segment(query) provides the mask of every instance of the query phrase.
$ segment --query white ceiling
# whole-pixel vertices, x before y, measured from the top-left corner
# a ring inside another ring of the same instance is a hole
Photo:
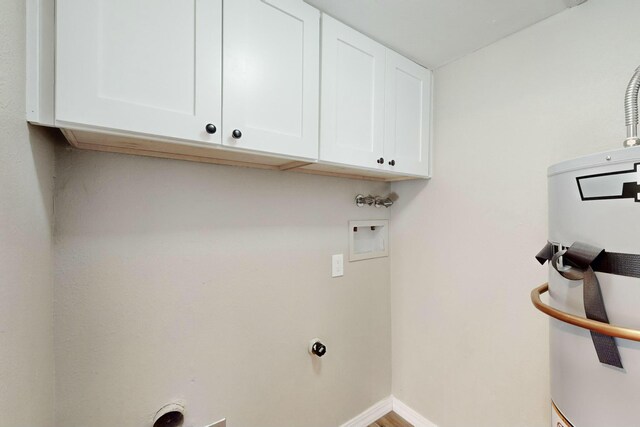
[[[581,3],[581,0],[304,0],[308,3],[427,67],[433,69],[450,62],[557,13],[574,4]]]

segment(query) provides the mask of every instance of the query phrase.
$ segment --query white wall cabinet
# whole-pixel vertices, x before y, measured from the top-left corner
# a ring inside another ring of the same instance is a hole
[[[386,64],[385,128],[384,153],[385,162],[389,170],[420,176],[430,176],[430,132],[431,104],[431,71],[426,69],[391,50],[387,49]]]
[[[431,84],[431,72],[328,16],[322,15],[322,80],[320,160],[341,164],[425,177],[429,176]]]
[[[384,169],[384,164],[378,161],[384,155],[385,79],[385,64],[386,48],[380,44],[327,15],[322,16],[322,74],[320,159],[324,161],[370,168]]]
[[[220,132],[207,133],[206,125],[211,124],[219,130],[221,124],[222,0],[199,0],[183,1],[161,0],[56,0],[56,73],[55,118],[59,127],[84,127],[188,140],[196,142],[217,144],[221,143]]]
[[[27,0],[28,35],[27,40],[27,119],[33,123],[59,127],[71,144],[79,148],[230,165],[387,181],[430,176],[431,72],[327,15],[321,15],[319,11],[301,0]]]
[[[222,0],[173,1],[169,0],[57,0],[57,33],[56,120],[63,124],[180,139],[198,143],[224,144],[236,148],[316,160],[318,151],[319,66],[319,11],[298,0],[227,0],[223,13]],[[223,57],[223,20],[228,23],[224,27],[224,62]],[[222,88],[224,88],[224,123],[222,112],[223,105]]]
[[[318,155],[319,63],[320,14],[318,10],[299,0],[234,0],[224,2],[224,59],[223,144],[233,147],[285,154],[306,158],[316,159]]]

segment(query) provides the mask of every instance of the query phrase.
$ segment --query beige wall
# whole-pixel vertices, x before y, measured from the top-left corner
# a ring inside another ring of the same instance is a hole
[[[153,413],[164,404],[176,400],[186,401],[188,426],[200,427],[225,416],[234,427],[323,427],[339,425],[391,393],[389,258],[345,264],[345,277],[330,278],[331,254],[348,252],[347,220],[387,218],[388,210],[356,207],[353,199],[357,193],[387,194],[389,184],[236,168],[112,154],[62,150],[57,154],[55,307],[57,391],[57,426],[71,427],[147,426]],[[318,336],[325,340],[329,351],[319,364],[307,354],[308,340]]]
[[[25,1],[3,0],[0,4],[0,408],[0,427],[51,427],[53,418],[53,383],[54,379],[52,321],[52,267],[51,233],[53,210],[53,175],[54,153],[51,141],[57,134],[46,130],[28,126],[25,119]]]
[[[434,178],[429,182],[408,182],[392,186],[401,198],[392,211],[393,238],[392,255],[393,394],[441,427],[549,426],[548,328],[546,318],[530,305],[529,291],[544,280],[547,272],[532,257],[547,239],[546,202],[546,167],[561,160],[621,146],[624,135],[623,97],[627,82],[640,61],[640,34],[635,30],[640,16],[640,2],[633,0],[590,0],[584,5],[566,11],[440,69],[435,72],[435,117]]]

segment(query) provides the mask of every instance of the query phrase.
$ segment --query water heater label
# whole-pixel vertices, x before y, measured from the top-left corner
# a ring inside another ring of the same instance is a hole
[[[571,423],[570,423],[564,415],[560,411],[552,401],[551,403],[552,407],[552,411],[551,420],[552,420],[551,427],[576,427]]]
[[[577,183],[580,196],[582,201],[606,200],[617,199],[631,199],[640,202],[640,163],[635,163],[633,169],[577,177]]]

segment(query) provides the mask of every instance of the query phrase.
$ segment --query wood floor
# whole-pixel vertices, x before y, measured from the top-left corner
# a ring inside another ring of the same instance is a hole
[[[398,415],[393,412],[389,413],[372,424],[367,427],[413,427],[413,425],[409,423]]]

